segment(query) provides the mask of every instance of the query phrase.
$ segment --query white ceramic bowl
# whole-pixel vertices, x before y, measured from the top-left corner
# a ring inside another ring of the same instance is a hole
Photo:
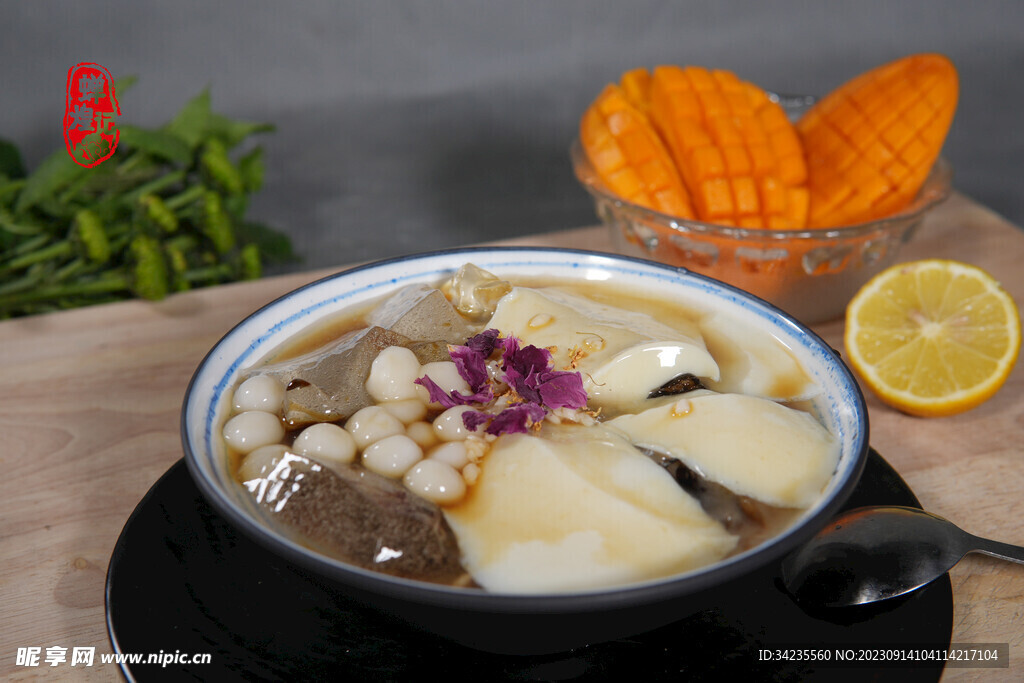
[[[389,260],[354,268],[295,290],[250,315],[221,339],[200,364],[188,389],[183,408],[182,435],[188,469],[210,503],[233,524],[275,554],[319,574],[345,592],[457,641],[486,650],[525,653],[552,652],[641,632],[683,617],[698,606],[697,595],[712,596],[723,584],[777,561],[823,526],[847,498],[859,479],[869,448],[866,406],[857,384],[834,350],[795,320],[769,304],[729,285],[677,268],[633,258],[573,250],[516,248],[451,250]],[[823,391],[815,401],[816,413],[842,445],[838,467],[822,496],[788,530],[757,547],[699,570],[640,584],[580,593],[545,595],[497,595],[477,589],[457,588],[398,578],[358,568],[314,552],[261,523],[249,493],[231,477],[220,433],[228,411],[232,389],[244,371],[274,348],[326,317],[375,299],[410,283],[440,283],[466,261],[507,278],[540,276],[617,282],[658,293],[659,297],[735,315],[786,344]]]

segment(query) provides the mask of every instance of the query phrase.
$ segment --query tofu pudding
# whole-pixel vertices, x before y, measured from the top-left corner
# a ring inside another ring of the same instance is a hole
[[[813,413],[811,400],[820,391],[787,348],[774,337],[713,310],[688,309],[601,282],[506,281],[467,263],[450,279],[431,286],[414,284],[297,337],[246,371],[233,393],[232,409],[221,427],[233,475],[258,507],[265,522],[313,550],[360,567],[401,577],[508,594],[566,593],[632,584],[691,571],[752,547],[781,532],[817,501],[837,468],[839,444]]]

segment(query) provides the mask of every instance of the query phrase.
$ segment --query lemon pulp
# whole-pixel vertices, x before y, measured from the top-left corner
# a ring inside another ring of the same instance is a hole
[[[973,408],[992,396],[1008,378],[1019,352],[1021,333],[1019,313],[1013,300],[992,276],[977,267],[955,261],[932,259],[896,265],[877,275],[862,287],[847,307],[845,343],[849,360],[862,378],[882,401],[906,413],[924,416],[952,415]]]

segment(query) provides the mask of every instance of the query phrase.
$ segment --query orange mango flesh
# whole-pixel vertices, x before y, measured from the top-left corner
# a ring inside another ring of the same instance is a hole
[[[732,72],[694,67],[659,66],[655,69],[650,83],[650,104],[651,118],[664,139],[692,196],[698,218],[707,222],[753,228],[798,228],[803,226],[804,191],[800,186],[807,176],[799,140],[784,112],[757,87],[741,81]]]
[[[805,258],[836,243],[827,235],[775,240],[770,229],[833,228],[897,214],[914,199],[939,154],[955,111],[958,87],[955,67],[943,56],[927,54],[910,56],[856,77],[820,101],[793,127],[783,109],[759,88],[726,71],[689,67],[638,68],[625,72],[617,85],[609,85],[582,117],[580,133],[585,152],[606,187],[624,199],[684,219],[756,229],[745,237],[682,231],[655,217],[633,216],[632,225],[646,236],[623,227],[624,238],[642,248],[645,256],[722,279],[782,305],[807,287]],[[860,244],[873,238],[867,234],[844,241],[849,250],[843,259],[829,259],[813,267],[813,275],[838,275],[849,267]]]
[[[635,107],[649,117],[650,99],[650,72],[645,68],[637,68],[626,72],[621,76],[619,85],[629,102]]]
[[[782,108],[761,89],[736,77],[732,72],[694,67],[660,66],[652,73],[643,67],[624,72],[617,87],[611,84],[585,113],[580,126],[584,149],[602,180],[624,199],[677,216],[730,226],[789,229],[836,227],[873,220],[897,213],[911,202],[926,179],[940,151],[955,112],[958,93],[957,73],[949,60],[939,54],[911,55],[856,77],[823,98],[794,128]]]
[[[672,160],[646,115],[631,102],[625,91],[615,84],[609,84],[584,114],[580,126],[581,143],[597,174],[613,193],[630,202],[681,218],[695,218],[689,195]]]
[[[958,95],[958,78],[953,64],[943,56],[934,53],[909,56],[874,69],[851,80],[818,102],[797,124],[807,161],[810,199],[808,227],[827,227],[859,223],[881,218],[899,211],[913,200],[938,156],[955,113]]]

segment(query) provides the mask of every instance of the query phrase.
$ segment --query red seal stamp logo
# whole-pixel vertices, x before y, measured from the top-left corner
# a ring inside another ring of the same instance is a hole
[[[75,162],[84,167],[91,168],[101,163],[114,154],[119,140],[119,131],[116,125],[116,117],[121,114],[115,91],[114,80],[104,67],[95,63],[80,63],[69,69],[66,92],[66,106],[63,121],[63,128],[67,151]]]

